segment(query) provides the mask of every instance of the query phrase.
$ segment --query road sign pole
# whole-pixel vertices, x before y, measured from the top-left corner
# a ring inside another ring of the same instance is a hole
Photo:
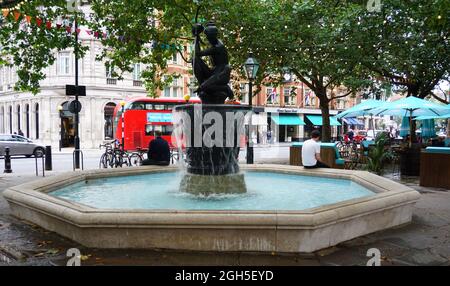
[[[76,87],[75,99],[78,103],[79,98],[78,97],[79,92],[78,90],[79,82],[79,78],[78,55],[79,50],[78,35],[78,29],[77,14],[75,14],[75,48],[74,46],[75,52],[75,89]],[[75,167],[76,169],[80,169],[80,155],[79,151],[80,149],[79,126],[79,111],[78,108],[75,112],[75,120],[74,133],[75,139],[74,137],[75,143]]]

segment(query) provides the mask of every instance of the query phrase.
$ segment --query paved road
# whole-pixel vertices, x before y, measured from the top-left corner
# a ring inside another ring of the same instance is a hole
[[[281,146],[270,146],[256,147],[254,153],[255,163],[287,163],[289,159],[289,146],[285,144]],[[58,172],[67,172],[73,170],[72,150],[67,149],[62,152],[53,152],[53,171]],[[30,159],[24,158],[12,160],[12,169],[15,174],[31,175],[35,173],[36,163],[34,158],[28,158]],[[99,160],[103,151],[92,149],[84,151],[84,165],[85,169],[99,169]],[[242,150],[240,154],[240,163],[246,163],[246,150]],[[3,173],[4,169],[4,162],[3,158],[0,162],[0,173]],[[42,162],[39,158],[38,163],[38,167],[41,173],[42,171]]]

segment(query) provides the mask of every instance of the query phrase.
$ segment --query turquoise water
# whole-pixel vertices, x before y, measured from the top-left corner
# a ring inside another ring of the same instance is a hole
[[[102,179],[80,182],[51,193],[51,195],[100,209],[130,209],[177,210],[302,210],[335,203],[351,199],[371,196],[375,193],[349,180],[323,178],[264,172],[246,172],[245,177],[247,188],[247,194],[233,194],[206,196],[196,196],[178,191],[182,177],[182,173],[164,173]]]

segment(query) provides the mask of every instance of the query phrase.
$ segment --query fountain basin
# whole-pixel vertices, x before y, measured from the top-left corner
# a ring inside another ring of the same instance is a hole
[[[329,247],[354,238],[374,232],[409,223],[412,217],[413,207],[420,196],[417,192],[405,186],[366,172],[327,169],[317,170],[306,170],[301,167],[270,165],[241,166],[244,171],[281,173],[295,175],[349,180],[373,191],[373,195],[352,199],[303,210],[160,210],[100,209],[53,196],[50,193],[76,183],[88,180],[178,171],[177,168],[148,167],[110,170],[87,171],[65,174],[10,188],[4,192],[4,196],[10,205],[13,215],[55,232],[88,247],[103,248],[169,249],[204,251],[234,251],[296,253],[301,252],[310,252]]]

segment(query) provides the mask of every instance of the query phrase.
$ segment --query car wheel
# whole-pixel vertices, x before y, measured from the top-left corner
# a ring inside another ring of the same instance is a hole
[[[37,148],[33,151],[35,152],[33,153],[35,157],[39,157],[39,158],[44,156],[45,152],[43,148]]]

